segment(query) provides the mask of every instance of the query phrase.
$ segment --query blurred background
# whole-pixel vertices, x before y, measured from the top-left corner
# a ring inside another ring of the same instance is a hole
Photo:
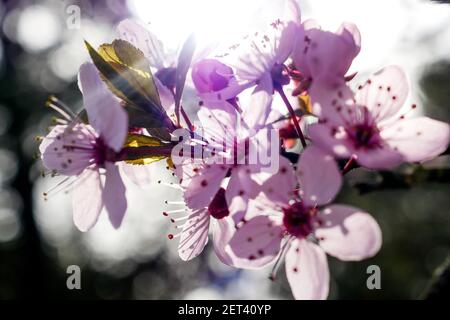
[[[169,50],[175,51],[189,33],[196,32],[201,42],[230,40],[241,35],[244,30],[258,27],[266,17],[280,9],[281,0],[191,0],[140,1],[136,0],[57,1],[2,0],[0,6],[0,299],[33,297],[67,299],[89,298],[96,299],[293,299],[281,267],[277,282],[267,280],[270,268],[251,272],[231,269],[220,263],[209,246],[204,254],[186,264],[177,257],[176,242],[167,240],[169,222],[161,215],[165,200],[178,197],[173,190],[156,185],[157,180],[170,181],[171,177],[165,169],[165,163],[155,164],[152,170],[155,183],[142,190],[128,182],[129,210],[120,229],[115,232],[103,214],[95,229],[83,234],[73,227],[70,195],[61,192],[44,201],[42,194],[56,184],[57,178],[42,177],[43,166],[35,158],[38,146],[36,136],[45,135],[54,115],[44,104],[52,93],[76,110],[81,108],[81,96],[76,83],[78,67],[89,58],[83,44],[84,38],[96,46],[116,38],[115,25],[123,18],[130,17],[142,20],[154,30]],[[424,297],[436,271],[446,260],[450,252],[450,192],[448,155],[442,157],[422,167],[402,167],[393,173],[378,174],[356,170],[349,175],[338,201],[360,207],[373,214],[381,225],[384,239],[382,250],[374,259],[356,263],[345,263],[329,258],[332,279],[330,299],[415,299]],[[335,30],[342,21],[351,21],[357,24],[362,34],[362,51],[351,69],[363,76],[390,64],[401,65],[408,74],[412,90],[410,100],[420,106],[417,112],[450,123],[450,4],[426,0],[339,0],[300,0],[303,19],[313,17],[327,29]],[[68,265],[80,265],[82,272],[82,289],[69,291],[66,286]],[[367,266],[375,264],[381,267],[381,290],[367,290]]]

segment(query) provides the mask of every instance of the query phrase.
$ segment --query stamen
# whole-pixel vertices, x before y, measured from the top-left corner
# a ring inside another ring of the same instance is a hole
[[[67,177],[62,180],[63,181],[58,182],[55,186],[51,187],[48,191],[44,192],[43,193],[44,198],[46,201],[50,195],[56,194],[60,192],[64,192],[67,193],[72,186],[73,186],[76,181],[76,179],[74,179],[71,181],[69,181],[69,180],[74,177]]]
[[[183,233],[181,232],[178,233],[174,235],[175,234],[168,234],[169,241],[170,240],[171,240],[178,237]]]
[[[46,106],[53,109],[66,119],[66,120],[71,121],[75,118],[76,118],[76,114],[72,111],[64,104],[58,99],[54,96],[50,96],[46,102]]]
[[[174,223],[181,221],[184,221],[188,219],[189,217],[190,216],[186,215],[178,218],[171,218],[171,222]]]
[[[172,182],[168,183],[169,182],[163,182],[160,180],[159,179],[158,184],[159,184],[175,189],[184,191],[184,188],[179,185]]]
[[[66,120],[55,117],[52,118],[52,124],[53,122],[56,126],[58,124],[63,125],[67,125],[68,123],[68,121]]]
[[[183,213],[187,212],[186,211],[185,209],[175,209],[177,210],[164,211],[163,214],[164,216],[168,216],[172,214]]]
[[[284,243],[281,248],[280,252],[275,263],[271,272],[269,276],[269,278],[271,281],[275,281],[276,279],[276,274],[281,264],[282,258],[284,258],[285,255],[287,251],[290,247],[290,244],[294,238],[293,236],[290,236]]]
[[[381,130],[384,128],[388,127],[399,120],[403,120],[407,118],[410,114],[412,112],[417,108],[417,106],[416,104],[412,104],[410,108],[408,110],[397,117],[393,117],[386,121],[384,121],[380,127],[380,131]]]

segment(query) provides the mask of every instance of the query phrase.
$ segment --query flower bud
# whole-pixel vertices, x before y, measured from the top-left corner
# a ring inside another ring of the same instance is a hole
[[[230,80],[234,78],[233,71],[230,67],[214,59],[206,59],[200,61],[193,65],[192,72],[192,77],[194,84],[196,88],[199,93],[207,93],[216,92],[221,90],[225,88],[229,85]]]

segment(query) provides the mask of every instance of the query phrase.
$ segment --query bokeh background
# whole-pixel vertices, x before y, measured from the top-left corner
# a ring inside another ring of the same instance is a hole
[[[42,165],[35,158],[38,145],[35,137],[47,133],[54,114],[44,106],[48,96],[52,93],[76,110],[81,108],[81,95],[77,88],[76,79],[78,67],[89,58],[83,45],[83,38],[96,45],[110,41],[116,36],[114,27],[122,18],[133,17],[149,24],[170,50],[175,51],[189,33],[196,32],[201,42],[229,40],[242,34],[243,30],[256,27],[280,8],[281,0],[163,0],[101,0],[60,1],[2,0],[0,6],[0,298],[120,299],[292,299],[291,294],[281,267],[278,280],[273,283],[267,279],[271,267],[251,272],[231,269],[220,263],[209,246],[204,254],[185,264],[177,258],[176,243],[167,239],[169,223],[161,214],[165,201],[177,197],[176,191],[155,185],[157,180],[171,181],[164,164],[156,164],[153,169],[155,183],[142,190],[128,183],[129,208],[122,227],[115,232],[103,215],[94,229],[86,233],[77,232],[72,223],[70,194],[57,193],[45,201],[41,194],[55,184],[58,179],[42,176]],[[446,260],[450,252],[450,192],[448,155],[438,159],[421,167],[402,167],[392,173],[376,174],[358,169],[349,174],[338,201],[361,207],[372,213],[380,223],[384,236],[383,248],[375,258],[363,262],[345,263],[329,258],[332,277],[330,299],[415,299],[425,297],[436,271]],[[450,123],[450,6],[446,1],[414,0],[300,0],[303,18],[315,17],[325,28],[333,30],[343,21],[352,21],[360,27],[364,47],[352,68],[362,77],[392,63],[402,66],[408,74],[412,90],[410,100],[421,107],[418,112]],[[82,268],[82,289],[69,291],[66,287],[66,267],[75,264]],[[380,266],[382,274],[382,290],[367,290],[367,267],[372,264]],[[76,4],[81,14],[80,28],[67,27],[73,13]]]

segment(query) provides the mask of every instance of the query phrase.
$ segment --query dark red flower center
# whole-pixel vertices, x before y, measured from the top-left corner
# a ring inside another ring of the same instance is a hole
[[[274,88],[281,88],[285,85],[289,84],[290,80],[290,78],[288,72],[286,68],[283,64],[276,64],[272,67],[271,71],[271,75],[273,83]]]
[[[362,148],[366,148],[370,149],[379,146],[380,141],[379,130],[375,125],[371,124],[362,123],[354,126],[349,130],[347,130],[348,135],[350,136],[353,142],[354,146],[358,149]]]
[[[288,233],[298,238],[305,238],[312,233],[313,229],[312,217],[315,211],[314,209],[305,207],[301,202],[296,202],[288,207],[283,209],[284,216],[283,219],[283,223]]]
[[[93,144],[94,150],[94,158],[95,164],[101,167],[103,167],[105,162],[107,161],[114,162],[116,157],[116,153],[110,148],[109,148],[101,137],[98,137],[95,141],[94,146]]]

